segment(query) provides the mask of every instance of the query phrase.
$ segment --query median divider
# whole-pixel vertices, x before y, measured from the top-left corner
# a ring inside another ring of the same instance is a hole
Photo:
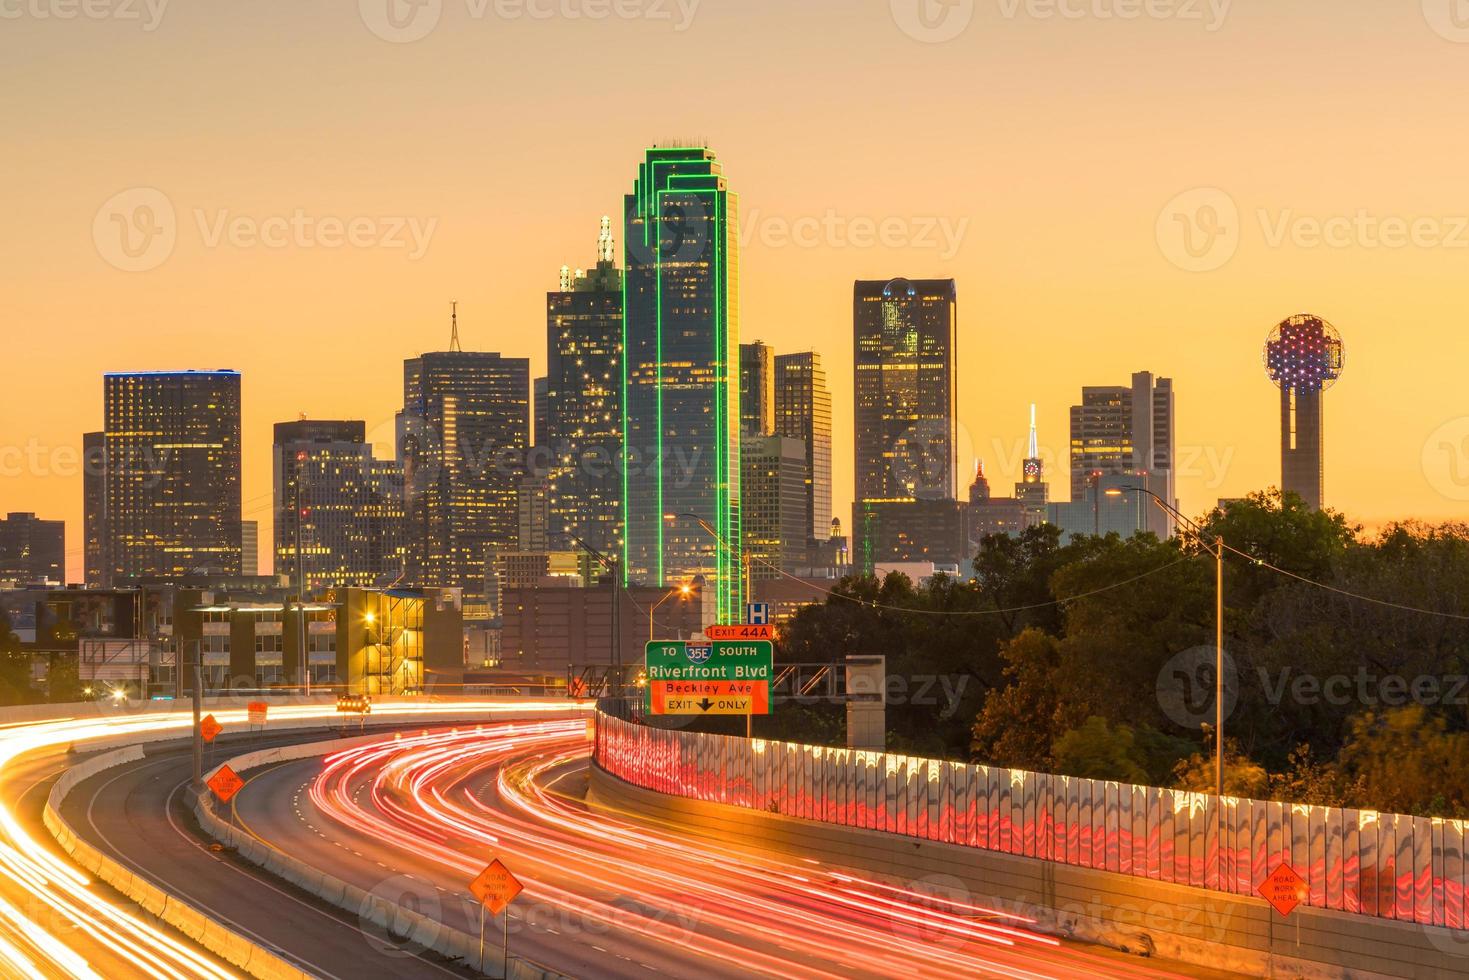
[[[381,897],[289,855],[256,838],[221,815],[208,790],[195,794],[192,807],[204,832],[248,861],[336,908],[355,914],[363,925],[371,925],[442,956],[474,966],[479,962],[480,938]],[[277,763],[333,754],[365,743],[380,740],[382,736],[368,736],[260,750],[227,760],[214,770],[228,764],[237,774]],[[521,957],[511,956],[507,976],[513,980],[569,980],[564,975]]]
[[[313,975],[290,962],[281,952],[239,933],[149,879],[134,872],[80,837],[61,815],[62,802],[79,784],[106,770],[143,760],[145,743],[176,740],[187,734],[187,728],[163,728],[99,737],[84,743],[87,750],[107,750],[63,771],[50,791],[43,812],[43,823],[61,847],[77,865],[217,957],[258,980],[305,980]],[[263,845],[218,816],[206,789],[195,797],[192,806],[207,834],[239,851],[241,856],[336,907],[360,914],[362,920],[403,935],[411,927],[415,936],[435,940],[421,944],[445,956],[477,962],[479,938],[449,928],[399,906],[389,906],[375,895],[369,903],[365,892]],[[227,761],[237,772],[281,761],[319,756],[384,737],[379,734],[260,750]],[[447,711],[411,721],[426,726],[482,723],[490,719],[483,709],[467,708],[461,716]],[[317,730],[333,734],[338,725],[323,718],[289,718],[271,722],[272,732]],[[562,975],[521,958],[512,957],[510,976],[516,980],[562,980]],[[518,716],[514,710],[495,713],[494,720],[512,720]],[[543,710],[530,716],[547,717]]]

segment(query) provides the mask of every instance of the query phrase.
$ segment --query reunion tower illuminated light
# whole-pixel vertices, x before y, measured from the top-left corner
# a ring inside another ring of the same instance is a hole
[[[1338,331],[1325,319],[1309,314],[1297,314],[1277,324],[1266,340],[1263,359],[1267,375],[1281,390],[1282,490],[1297,493],[1308,506],[1320,510],[1323,500],[1323,426],[1322,393],[1338,381],[1344,366],[1344,346]]]

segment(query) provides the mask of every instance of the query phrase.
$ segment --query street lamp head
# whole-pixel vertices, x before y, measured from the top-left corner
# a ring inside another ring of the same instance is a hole
[[[364,617],[365,622],[369,625],[375,624],[376,616],[374,612],[367,612]]]
[[[1124,488],[1110,488],[1104,491],[1104,495],[1111,497],[1118,497],[1122,496],[1124,492]]]
[[[692,593],[692,588],[689,584],[680,585],[680,594],[686,597]]]

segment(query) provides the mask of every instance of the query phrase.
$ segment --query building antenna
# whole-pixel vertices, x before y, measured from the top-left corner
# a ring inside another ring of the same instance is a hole
[[[462,348],[460,340],[457,322],[457,300],[451,303],[451,336],[450,351],[457,352],[462,352]]]
[[[1030,407],[1029,451],[1029,458],[1034,459],[1039,458],[1036,419],[1036,407],[1033,402]]]
[[[601,219],[598,246],[598,263],[610,263],[614,261],[614,240],[611,228],[610,216],[603,215]]]

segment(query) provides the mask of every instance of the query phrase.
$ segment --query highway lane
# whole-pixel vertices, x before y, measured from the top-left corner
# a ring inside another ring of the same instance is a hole
[[[150,748],[150,758],[104,772],[78,785],[63,805],[63,815],[80,836],[125,866],[314,975],[333,980],[401,977],[407,969],[415,976],[448,978],[478,975],[431,954],[420,955],[362,930],[357,916],[337,910],[233,856],[212,851],[200,833],[187,803],[186,790],[191,777],[191,755],[187,742]],[[217,761],[257,749],[336,737],[334,730],[269,737],[224,736],[213,754]],[[393,727],[376,729],[389,736]],[[108,977],[128,974],[107,972]]]
[[[509,922],[513,949],[577,976],[862,976],[1131,977],[1224,976],[1055,941],[1033,933],[1021,919],[950,896],[920,894],[849,869],[800,864],[733,842],[722,850],[669,831],[607,817],[546,788],[586,761],[584,736],[579,723],[528,725],[412,738],[315,762],[288,763],[257,773],[236,801],[240,822],[261,839],[363,887],[403,895],[461,928],[471,928],[474,912],[465,890],[469,879],[493,856],[500,856],[528,886]]]

